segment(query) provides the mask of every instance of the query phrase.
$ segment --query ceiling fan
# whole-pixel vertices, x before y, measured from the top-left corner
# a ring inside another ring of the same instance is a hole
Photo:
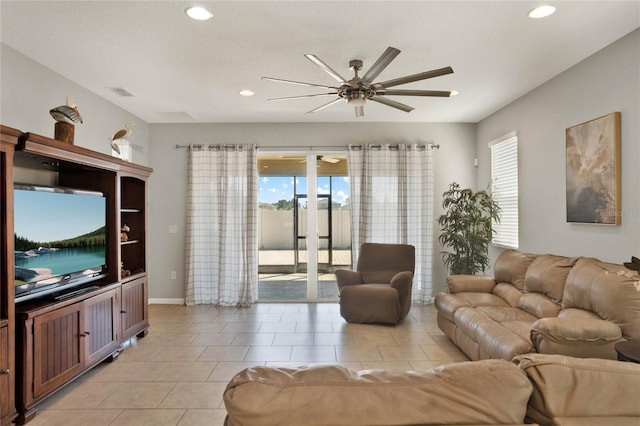
[[[313,113],[326,108],[343,100],[354,106],[356,118],[364,116],[364,106],[367,100],[373,101],[407,112],[411,112],[414,108],[389,98],[386,96],[416,96],[449,97],[458,93],[454,91],[410,90],[389,90],[389,88],[413,82],[453,73],[453,69],[449,67],[442,68],[376,83],[373,82],[378,76],[401,51],[389,46],[368,71],[361,78],[357,73],[362,70],[363,62],[357,59],[349,61],[349,68],[354,72],[354,76],[350,81],[344,78],[324,62],[314,55],[308,53],[304,56],[336,80],[340,84],[336,86],[330,86],[269,77],[262,77],[262,79],[271,81],[322,88],[332,90],[331,92],[269,99],[270,100],[283,100],[298,99],[322,96],[337,96],[337,98],[308,112]]]
[[[316,161],[319,162],[321,161],[333,164],[335,164],[341,161],[341,159],[339,158],[334,157],[325,155],[317,155],[316,157]],[[299,160],[299,163],[306,163],[306,157],[294,156],[282,156],[282,155],[278,158],[285,159],[292,159]]]

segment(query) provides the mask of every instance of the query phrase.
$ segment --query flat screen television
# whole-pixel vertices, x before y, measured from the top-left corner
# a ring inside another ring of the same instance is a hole
[[[102,193],[97,192],[65,188],[18,184],[14,184],[15,276],[15,301],[19,302],[60,292],[103,278],[106,274],[106,199]]]

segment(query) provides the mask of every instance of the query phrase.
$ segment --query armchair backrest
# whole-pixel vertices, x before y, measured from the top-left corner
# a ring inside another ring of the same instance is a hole
[[[414,246],[405,244],[364,243],[363,243],[360,248],[357,267],[357,272],[373,272],[392,271],[396,272],[407,271],[414,273],[415,265],[415,250]]]

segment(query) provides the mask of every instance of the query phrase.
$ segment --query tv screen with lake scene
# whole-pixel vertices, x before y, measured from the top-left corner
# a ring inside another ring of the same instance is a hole
[[[106,198],[100,193],[59,188],[19,185],[14,186],[15,272],[16,301],[28,294],[47,293],[93,280],[102,273],[106,263]]]

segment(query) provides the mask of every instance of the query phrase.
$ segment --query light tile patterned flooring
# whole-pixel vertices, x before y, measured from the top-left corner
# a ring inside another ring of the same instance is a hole
[[[222,400],[223,392],[228,381],[243,368],[257,365],[294,366],[315,363],[339,364],[355,370],[368,369],[424,370],[443,364],[468,360],[436,326],[434,306],[414,306],[405,321],[397,326],[348,324],[340,317],[338,304],[276,303],[258,303],[249,308],[229,308],[206,306],[150,305],[151,328],[146,338],[133,340],[115,362],[101,364],[40,405],[39,413],[29,425],[68,426],[133,425],[222,425],[226,414]]]

